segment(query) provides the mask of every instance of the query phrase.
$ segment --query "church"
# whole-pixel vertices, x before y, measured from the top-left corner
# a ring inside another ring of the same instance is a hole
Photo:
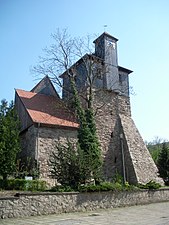
[[[75,82],[78,91],[87,96],[88,92],[88,72],[86,65],[92,66],[92,76],[96,78],[93,79],[92,88],[94,90],[93,101],[93,107],[95,111],[95,117],[97,132],[101,147],[103,160],[103,172],[105,180],[109,180],[117,173],[121,174],[129,184],[146,183],[153,180],[159,183],[163,183],[161,178],[159,177],[157,168],[131,116],[131,111],[129,91],[129,77],[132,71],[128,69],[118,65],[117,45],[118,39],[105,32],[94,41],[95,49],[94,53],[85,55],[74,64],[72,68],[76,68]],[[30,91],[16,89],[15,98],[15,104],[21,125],[21,130],[20,134],[22,147],[21,158],[29,158],[37,164],[39,169],[39,178],[46,181],[49,185],[53,185],[54,181],[50,178],[49,159],[52,151],[55,151],[56,142],[64,143],[68,140],[76,143],[77,137],[77,133],[79,125],[70,104],[72,96],[70,91],[71,87],[67,70],[61,76],[63,82],[62,99],[58,94],[49,77],[46,76]]]

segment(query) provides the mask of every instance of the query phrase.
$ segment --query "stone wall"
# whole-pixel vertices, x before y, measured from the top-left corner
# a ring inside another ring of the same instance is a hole
[[[56,143],[66,143],[68,140],[72,142],[75,142],[77,138],[77,131],[76,129],[72,129],[57,127],[50,128],[52,127],[39,127],[38,130],[38,144],[37,142],[38,148],[38,161],[40,168],[40,179],[47,181],[47,182],[51,187],[51,185],[55,185],[55,180],[53,180],[49,178],[50,176],[49,159],[52,151],[56,151]]]
[[[46,181],[49,186],[54,186],[56,181],[50,178],[49,163],[49,158],[51,154],[52,151],[56,151],[56,142],[65,143],[68,141],[75,142],[77,138],[77,130],[75,129],[64,128],[58,127],[47,127],[40,125],[36,128],[33,124],[28,130],[21,134],[21,144],[22,148],[21,157],[24,161],[27,158],[32,160],[32,163],[35,159],[36,160],[39,166],[40,178],[41,179]]]
[[[99,90],[95,95],[94,102],[94,106],[96,113],[96,123],[98,136],[101,144],[102,151],[104,162],[104,175],[108,180],[112,178],[115,173],[117,172],[122,175],[125,173],[127,181],[132,184],[142,183],[146,183],[153,180],[159,183],[163,184],[163,180],[158,176],[158,170],[148,150],[145,145],[143,140],[134,122],[131,117],[130,103],[130,99],[126,96],[120,95],[112,91],[107,91]],[[124,163],[122,162],[124,157]]]
[[[94,107],[96,114],[96,121],[97,131],[102,150],[102,152],[104,163],[104,175],[107,180],[111,179],[116,172],[122,174],[122,159],[121,150],[120,137],[121,127],[119,119],[119,113],[123,114],[130,117],[131,116],[130,105],[130,100],[129,98],[125,96],[121,96],[116,93],[112,91],[103,90],[99,90],[98,92],[97,90],[94,99]]]
[[[134,171],[133,175],[129,177],[130,184],[131,183],[135,183],[135,184],[139,183],[143,183],[143,184],[148,182],[151,180],[153,180],[163,185],[164,183],[162,179],[158,177],[158,170],[146,146],[142,138],[131,117],[127,117],[127,116],[121,114],[120,117],[122,129],[123,131],[124,143],[126,146],[126,156],[125,154],[126,161],[125,159],[127,169],[129,174],[131,174],[131,170]],[[131,163],[129,163],[129,158],[130,160]]]
[[[145,204],[158,202],[169,201],[169,189],[162,189],[158,190],[151,190],[153,191],[145,190],[118,192],[112,192],[90,193],[46,193],[18,194],[14,197],[4,198],[5,197],[0,198],[0,218],[5,219],[5,218],[20,217],[40,215],[48,214],[83,211],[90,211],[98,209],[114,208],[117,207]]]

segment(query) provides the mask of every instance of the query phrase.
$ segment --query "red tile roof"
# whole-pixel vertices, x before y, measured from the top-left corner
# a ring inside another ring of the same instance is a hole
[[[77,128],[78,127],[78,123],[77,123],[74,115],[65,105],[61,100],[52,96],[48,96],[43,94],[39,94],[22,90],[17,89],[16,92],[25,107],[33,122],[38,123],[40,123],[48,125],[54,125]]]

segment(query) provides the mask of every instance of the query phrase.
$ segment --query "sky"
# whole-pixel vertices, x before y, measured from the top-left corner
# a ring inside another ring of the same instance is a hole
[[[50,46],[53,42],[51,35],[55,33],[57,28],[62,29],[67,28],[69,33],[74,37],[82,37],[91,34],[96,34],[100,35],[105,31],[119,39],[118,44],[118,61],[119,65],[134,71],[130,76],[130,86],[134,88],[135,95],[131,95],[131,103],[132,117],[144,140],[150,141],[154,140],[157,136],[165,140],[169,140],[169,103],[168,105],[169,93],[168,89],[169,81],[169,0],[163,0],[93,0],[14,0],[0,0],[0,96],[0,100],[5,98],[9,101],[14,99],[14,88],[30,91],[38,81],[36,77],[31,73],[30,68],[38,63],[38,57],[43,55],[43,49]],[[106,29],[103,25],[107,25]]]

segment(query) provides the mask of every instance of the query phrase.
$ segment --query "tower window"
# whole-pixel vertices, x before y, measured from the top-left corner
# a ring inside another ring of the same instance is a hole
[[[119,74],[119,83],[122,84],[125,80],[125,76],[121,74]]]
[[[115,163],[117,163],[117,157],[115,155],[114,162]]]

